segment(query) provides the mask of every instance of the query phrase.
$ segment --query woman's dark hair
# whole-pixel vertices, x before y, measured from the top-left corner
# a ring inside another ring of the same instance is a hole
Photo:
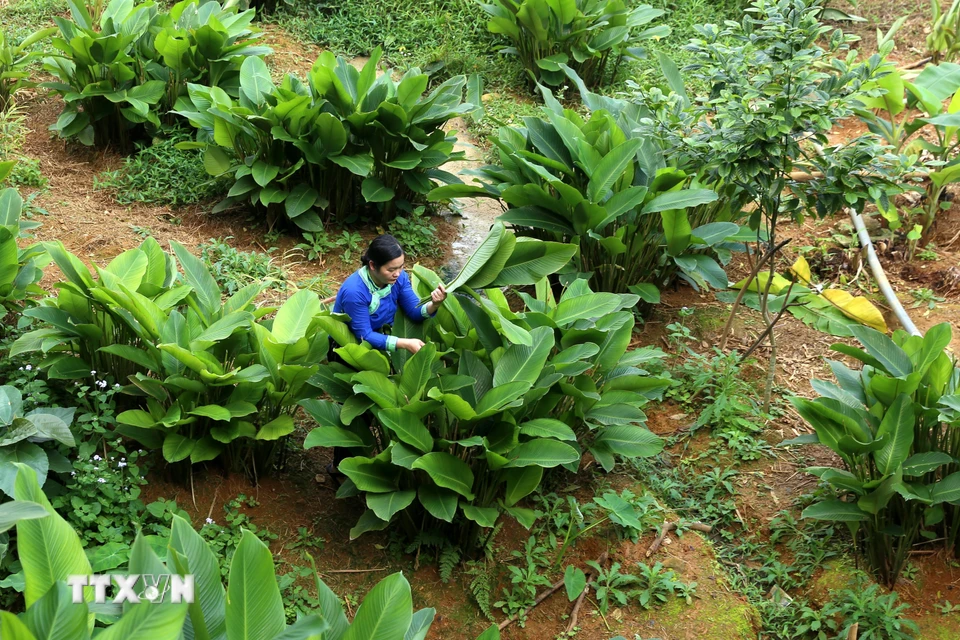
[[[374,265],[374,268],[378,269],[389,262],[404,255],[404,251],[396,239],[392,235],[384,234],[376,237],[372,242],[367,250],[362,257],[362,265],[366,266],[372,261]]]

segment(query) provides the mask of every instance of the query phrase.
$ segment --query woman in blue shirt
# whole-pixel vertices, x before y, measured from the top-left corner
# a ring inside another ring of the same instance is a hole
[[[349,326],[355,336],[380,350],[393,351],[399,348],[416,354],[424,344],[422,340],[410,338],[400,338],[383,334],[383,329],[392,325],[398,306],[413,322],[420,322],[434,315],[448,295],[441,283],[431,294],[431,300],[422,306],[407,274],[404,270],[405,258],[403,249],[392,235],[381,235],[374,239],[362,259],[363,264],[359,270],[346,279],[336,295],[334,312],[347,314],[350,318]]]

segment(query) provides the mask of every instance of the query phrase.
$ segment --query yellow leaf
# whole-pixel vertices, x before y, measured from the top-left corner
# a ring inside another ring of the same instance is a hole
[[[770,287],[770,294],[775,295],[790,286],[790,281],[779,274],[775,274],[773,281]],[[769,272],[762,272],[753,280],[747,288],[747,291],[758,292],[758,281],[761,290],[765,289],[769,276]],[[747,279],[743,279],[731,287],[738,290],[746,285]]]
[[[823,290],[822,296],[836,306],[844,315],[865,325],[883,332],[887,332],[887,326],[882,314],[870,301],[863,297],[855,297],[845,291],[837,289]]]
[[[796,261],[791,268],[791,271],[800,278],[802,284],[811,284],[811,271],[808,263],[802,255]]]

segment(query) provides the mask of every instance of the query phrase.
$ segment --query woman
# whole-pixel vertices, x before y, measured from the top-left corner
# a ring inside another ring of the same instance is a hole
[[[345,280],[335,297],[334,312],[347,314],[350,318],[349,327],[355,336],[378,349],[392,352],[399,348],[415,354],[424,346],[424,341],[413,338],[398,338],[384,333],[384,329],[392,326],[398,305],[409,319],[418,323],[434,315],[447,296],[442,284],[431,293],[431,301],[421,307],[419,298],[413,290],[409,277],[404,270],[404,251],[392,235],[380,235],[372,241],[368,249],[363,255],[361,268]],[[345,476],[337,470],[339,463],[350,454],[348,448],[334,447],[334,460],[326,469],[334,480],[339,481]],[[336,355],[331,351],[332,358],[337,359]]]
[[[432,292],[430,302],[422,306],[404,269],[404,251],[392,235],[380,235],[372,241],[368,249],[363,255],[361,268],[345,280],[335,297],[334,312],[347,314],[350,318],[349,327],[356,337],[371,344],[374,348],[392,352],[399,348],[414,354],[425,345],[422,340],[410,338],[398,338],[383,332],[392,325],[398,306],[411,321],[420,322],[434,315],[447,296],[442,284]]]

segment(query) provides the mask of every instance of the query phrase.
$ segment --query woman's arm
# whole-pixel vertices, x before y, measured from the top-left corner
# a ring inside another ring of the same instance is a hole
[[[369,342],[376,349],[388,351],[395,351],[397,344],[397,337],[389,336],[374,331],[370,321],[369,302],[354,291],[345,291],[343,296],[342,311],[350,317],[349,326],[352,332],[358,339]]]
[[[447,295],[442,284],[431,293],[431,301],[421,307],[419,298],[413,290],[411,281],[407,273],[403,272],[397,282],[399,304],[405,315],[414,322],[421,322],[425,319],[434,315]]]

